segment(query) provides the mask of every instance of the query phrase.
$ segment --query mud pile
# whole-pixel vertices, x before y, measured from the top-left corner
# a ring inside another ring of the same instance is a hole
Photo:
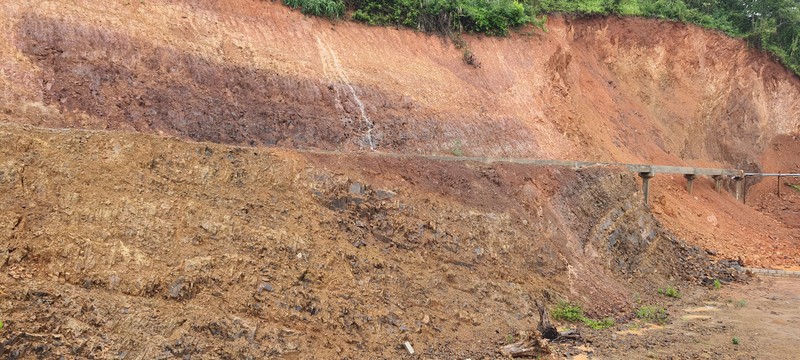
[[[633,293],[654,294],[654,284],[700,284],[703,276],[726,279],[730,270],[710,266],[703,252],[680,244],[653,219],[643,206],[633,176],[615,169],[597,168],[576,171],[541,168],[428,162],[417,159],[345,158],[177,141],[144,135],[38,130],[3,124],[0,134],[0,203],[3,271],[2,306],[8,350],[43,356],[148,357],[187,355],[229,357],[297,355],[303,357],[398,357],[406,350],[394,346],[410,340],[421,354],[437,357],[494,355],[507,336],[535,327],[534,301],[568,300],[583,303],[592,314],[628,319],[634,313]]]

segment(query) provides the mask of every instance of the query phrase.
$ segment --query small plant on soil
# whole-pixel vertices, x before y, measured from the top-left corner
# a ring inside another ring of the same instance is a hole
[[[451,148],[451,153],[455,156],[464,156],[464,154],[462,148],[462,144],[460,140],[456,140]]]
[[[664,289],[658,289],[658,293],[665,296],[673,298],[679,298],[682,296],[681,295],[677,289],[671,286],[669,286]]]
[[[586,318],[584,318],[583,321],[587,326],[595,330],[600,330],[604,329],[609,328],[615,325],[614,319],[610,318],[605,318],[601,320],[597,320]]]
[[[557,307],[552,312],[553,318],[557,320],[564,320],[570,322],[581,322],[595,330],[602,330],[613,326],[616,324],[613,318],[606,318],[599,320],[589,318],[585,316],[580,306],[571,304],[563,301],[558,303]]]
[[[738,337],[733,337],[732,340],[732,344],[737,345],[739,345],[740,341]]]
[[[713,287],[715,290],[719,290],[721,287],[721,282],[717,279],[715,279],[713,283]]]
[[[741,300],[739,300],[733,305],[738,308],[742,308],[746,306],[747,305],[747,301],[743,299]]]
[[[660,324],[665,324],[668,320],[669,316],[667,312],[663,307],[649,306],[641,306],[637,311],[636,316],[643,321]]]
[[[641,295],[638,293],[634,293],[633,298],[635,303],[638,304],[642,303]]]
[[[557,307],[553,310],[552,315],[554,319],[559,320],[563,320],[571,322],[576,322],[581,321],[584,317],[583,311],[580,306],[574,305],[563,301],[558,303]]]

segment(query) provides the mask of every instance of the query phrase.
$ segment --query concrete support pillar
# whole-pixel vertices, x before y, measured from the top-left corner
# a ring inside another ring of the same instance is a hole
[[[686,188],[688,193],[691,194],[692,194],[693,184],[694,178],[695,180],[695,175],[693,174],[685,174],[684,177],[685,177],[687,181]]]
[[[744,177],[742,176],[737,176],[732,179],[735,181],[735,195],[736,199],[740,201],[744,201],[744,181],[743,183]]]
[[[645,205],[649,204],[648,203],[649,191],[649,183],[650,179],[654,176],[654,172],[640,172],[639,175],[643,180],[643,197]]]
[[[717,193],[721,192],[722,185],[722,181],[723,177],[720,175],[715,175],[711,177],[714,179],[715,189]]]

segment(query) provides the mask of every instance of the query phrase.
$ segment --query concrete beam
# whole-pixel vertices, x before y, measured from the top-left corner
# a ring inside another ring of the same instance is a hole
[[[655,175],[653,172],[639,172],[639,176],[643,179],[643,196],[644,204],[647,205],[649,204],[649,182],[651,178]]]
[[[739,176],[732,178],[735,182],[735,198],[740,201],[744,202],[744,181],[745,177],[743,176]]]
[[[715,175],[711,177],[714,181],[715,187],[715,191],[719,193],[720,192],[721,192],[723,175]]]
[[[687,187],[687,192],[690,194],[692,194],[693,188],[693,182],[695,178],[695,175],[693,174],[684,174],[685,179],[686,177],[687,182],[686,189]]]

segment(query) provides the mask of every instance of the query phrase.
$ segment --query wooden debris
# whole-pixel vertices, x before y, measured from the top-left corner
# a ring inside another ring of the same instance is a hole
[[[565,340],[578,340],[582,339],[580,334],[577,330],[573,329],[569,329],[558,333],[558,337],[557,339],[558,341]]]
[[[559,333],[555,326],[554,327],[550,321],[549,315],[545,307],[537,299],[536,304],[540,317],[537,329],[542,335],[546,339],[553,340],[559,337]]]
[[[408,351],[410,355],[414,355],[415,353],[415,352],[410,342],[409,341],[405,341],[404,344],[405,347],[407,351]]]
[[[545,355],[551,353],[546,343],[534,333],[534,335],[524,340],[511,344],[503,346],[500,351],[505,357],[536,357],[541,355]]]

